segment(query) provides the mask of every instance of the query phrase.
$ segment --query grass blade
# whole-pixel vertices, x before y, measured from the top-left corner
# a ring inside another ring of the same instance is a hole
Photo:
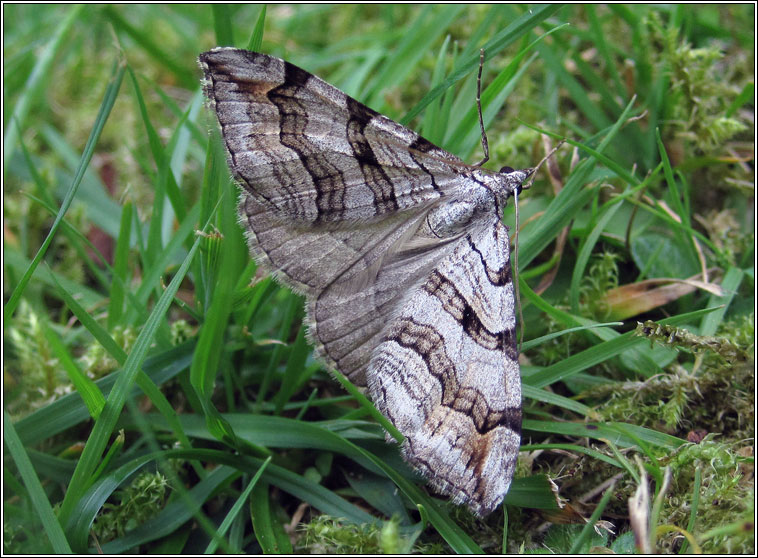
[[[102,393],[92,379],[82,372],[71,357],[68,351],[61,341],[52,329],[48,326],[43,325],[45,331],[45,335],[52,348],[55,355],[66,372],[71,382],[87,407],[90,416],[94,419],[98,418],[105,404],[105,399]]]
[[[113,78],[106,91],[103,102],[89,138],[83,152],[77,172],[69,188],[54,222],[45,240],[26,271],[14,290],[4,308],[4,318],[6,322],[11,318],[27,285],[48,248],[63,218],[75,196],[82,179],[92,157],[95,147],[115,101],[124,75],[124,67],[120,66],[115,69]]]
[[[217,534],[219,537],[223,537],[241,510],[243,505],[247,501],[266,468],[270,464],[272,457],[268,457],[248,484],[231,509],[218,529]],[[209,544],[204,553],[207,554],[214,554],[219,545],[214,538]],[[251,506],[252,506],[254,499],[251,499]],[[256,533],[259,531],[256,529]]]
[[[292,545],[277,520],[271,513],[269,487],[268,483],[258,484],[250,501],[250,511],[256,539],[265,554],[292,554]]]
[[[43,526],[44,531],[50,541],[54,554],[71,554],[72,552],[66,537],[45,493],[44,489],[27,454],[8,414],[4,410],[3,421],[4,443],[14,461],[23,480],[33,506]]]
[[[491,56],[499,52],[559,9],[561,5],[541,5],[528,11],[490,41],[484,45],[484,49]],[[442,94],[450,87],[477,68],[479,60],[478,52],[461,62],[448,78],[425,95],[419,103],[401,119],[400,123],[406,125],[431,102]]]
[[[614,493],[615,483],[607,489],[590,518],[584,526],[580,534],[575,539],[569,552],[569,554],[575,554],[579,552],[583,544],[589,537],[596,523],[602,514]]]
[[[90,475],[95,469],[119,416],[159,324],[173,299],[199,245],[198,238],[180,268],[157,303],[144,328],[140,333],[114,386],[108,397],[105,408],[96,422],[78,463],[60,510],[60,516],[63,523],[67,521],[76,502],[80,499],[90,482]]]
[[[33,102],[38,95],[45,90],[43,82],[49,78],[51,69],[56,55],[60,49],[66,36],[71,28],[78,19],[84,9],[84,5],[67,8],[67,13],[63,19],[41,55],[37,59],[35,65],[28,78],[10,117],[7,122],[4,138],[4,168],[8,167],[9,161],[14,154],[19,137],[19,129],[25,125],[26,118]]]
[[[264,3],[261,7],[253,32],[248,43],[247,49],[255,52],[259,52],[261,48],[266,14],[266,6]]]

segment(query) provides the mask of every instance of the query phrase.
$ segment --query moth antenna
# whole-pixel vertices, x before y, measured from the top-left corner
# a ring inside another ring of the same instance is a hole
[[[481,79],[485,55],[485,51],[482,47],[480,50],[480,58],[477,81],[477,93],[476,100],[481,134],[481,138],[484,155],[484,158],[473,166],[476,167],[480,167],[489,160],[488,140],[483,122],[483,117],[481,105]]]
[[[522,186],[522,189],[529,189],[533,183],[539,170],[544,163],[566,142],[566,139],[561,139],[558,143],[534,168],[534,171],[531,176],[531,179],[528,185]]]

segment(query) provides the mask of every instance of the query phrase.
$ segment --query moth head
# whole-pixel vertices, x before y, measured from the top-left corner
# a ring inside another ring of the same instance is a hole
[[[505,166],[500,169],[499,173],[507,176],[509,183],[515,183],[514,189],[520,194],[523,189],[528,189],[531,185],[531,181],[528,185],[523,183],[536,172],[536,168],[529,168],[520,170],[516,170],[509,166]]]

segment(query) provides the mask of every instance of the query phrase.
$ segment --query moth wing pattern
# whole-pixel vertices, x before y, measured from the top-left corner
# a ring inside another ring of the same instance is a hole
[[[281,281],[306,296],[309,334],[319,356],[359,386],[366,386],[376,405],[405,436],[403,456],[439,490],[481,515],[491,512],[501,501],[512,479],[520,438],[521,396],[519,370],[513,334],[515,323],[507,230],[499,221],[501,205],[528,174],[510,169],[511,177],[489,175],[464,163],[414,132],[362,104],[310,73],[273,56],[228,48],[218,48],[200,55],[206,96],[217,114],[233,175],[240,186],[239,214],[253,256]]]
[[[411,254],[402,248],[426,216],[424,210],[408,211],[401,219],[397,216],[361,226],[326,230],[306,226],[298,227],[277,218],[270,209],[245,190],[240,196],[240,216],[254,257],[286,284],[306,295],[309,336],[321,358],[337,369],[358,386],[366,386],[366,370],[371,352],[378,343],[380,333],[396,310],[402,296],[452,248],[449,243],[433,243],[424,250],[414,250]],[[316,261],[303,256],[310,253],[320,254]]]
[[[414,132],[358,102],[319,78],[287,62],[268,55],[230,48],[218,48],[200,55],[199,60],[205,74],[205,91],[218,117],[233,173],[239,184],[257,199],[284,218],[304,225],[314,223],[321,227],[330,223],[363,222],[410,209],[414,210],[439,198],[442,191],[453,191],[457,185],[456,165],[463,165],[458,158],[435,146]]]
[[[399,315],[385,331],[369,365],[369,390],[374,402],[406,438],[402,448],[405,458],[426,477],[438,491],[451,496],[455,502],[468,504],[476,514],[485,515],[499,505],[510,486],[520,445],[521,405],[521,386],[515,335],[514,296],[509,257],[509,243],[506,227],[497,221],[480,227],[456,242],[454,249],[408,297]]]

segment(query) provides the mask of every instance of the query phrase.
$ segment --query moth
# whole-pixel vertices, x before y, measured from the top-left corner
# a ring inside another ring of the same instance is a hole
[[[306,297],[309,335],[320,359],[366,389],[376,406],[406,438],[401,449],[405,460],[427,479],[431,487],[481,516],[492,512],[502,501],[511,484],[520,444],[521,388],[515,333],[514,288],[511,273],[508,229],[500,221],[507,199],[520,189],[534,169],[490,171],[463,161],[292,63],[264,54],[229,48],[217,48],[200,55],[205,93],[217,116],[233,176],[240,187],[239,216],[252,256],[281,282]]]

